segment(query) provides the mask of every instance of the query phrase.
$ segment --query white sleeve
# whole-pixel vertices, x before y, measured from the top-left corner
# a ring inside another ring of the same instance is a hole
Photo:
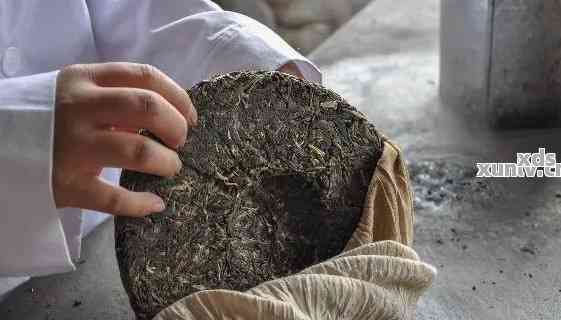
[[[98,55],[104,61],[114,60],[147,63],[157,66],[184,87],[189,87],[198,82],[217,74],[233,71],[257,69],[274,70],[289,62],[294,62],[308,80],[321,83],[321,73],[310,61],[297,52],[276,34],[265,26],[247,16],[222,10],[210,0],[173,0],[163,2],[151,0],[124,0],[120,1],[104,0],[91,0],[87,2],[91,18]]]
[[[0,277],[40,275],[70,271],[75,269],[70,258],[60,217],[53,200],[51,182],[55,88],[57,72],[48,73],[0,80],[0,242]]]

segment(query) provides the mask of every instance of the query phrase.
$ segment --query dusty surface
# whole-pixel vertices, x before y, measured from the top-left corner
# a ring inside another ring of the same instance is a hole
[[[434,264],[439,270],[435,284],[421,300],[417,313],[418,320],[458,320],[561,319],[561,180],[557,178],[480,179],[475,177],[476,162],[516,162],[516,152],[537,152],[540,146],[557,153],[557,163],[561,157],[561,130],[488,131],[479,129],[477,121],[452,112],[438,97],[439,73],[439,1],[377,0],[314,53],[313,58],[322,63],[327,86],[334,89],[363,112],[376,120],[377,126],[401,145],[410,166],[416,204],[415,247],[422,259]],[[357,49],[350,53],[343,48],[352,43]],[[369,101],[384,101],[374,105]]]
[[[179,151],[185,167],[175,179],[165,179],[133,172],[123,173],[122,185],[137,191],[150,191],[159,194],[167,202],[167,212],[142,219],[116,218],[116,248],[123,281],[139,319],[150,319],[163,308],[192,293],[206,289],[230,289],[244,291],[263,282],[295,273],[340,253],[350,238],[361,216],[365,196],[377,162],[382,153],[382,142],[375,129],[365,118],[333,92],[281,73],[261,72],[257,73],[235,73],[219,77],[196,86],[189,92],[198,111],[199,125],[191,131],[186,147]]]
[[[352,15],[362,9],[371,0],[354,0],[350,1],[330,0],[308,0],[304,1],[298,0],[217,0],[216,2],[226,10],[238,12],[256,19],[281,35],[286,41],[303,54],[308,54],[336,31],[340,27],[350,19]]]
[[[32,279],[0,301],[0,320],[74,320],[78,319],[91,320],[107,320],[111,319],[128,320],[134,320],[134,315],[119,277],[119,272],[114,249],[113,222],[109,221],[103,225],[90,236],[86,238],[82,248],[82,258],[76,264],[77,270],[76,272]]]

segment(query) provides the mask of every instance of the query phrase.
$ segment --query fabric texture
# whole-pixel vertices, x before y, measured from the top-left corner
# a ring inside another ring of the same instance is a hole
[[[74,270],[67,247],[62,224],[54,204],[51,189],[52,148],[54,111],[52,107],[54,100],[57,71],[29,76],[0,80],[0,139],[1,143],[0,154],[0,202],[2,206],[0,213],[2,220],[0,224],[0,277],[26,276],[30,274],[43,275],[56,272],[64,272]]]
[[[408,170],[399,148],[389,140],[384,138],[384,148],[382,157],[380,158],[366,196],[362,217],[356,230],[347,245],[345,250],[350,250],[372,242],[386,240],[393,240],[408,246],[412,246],[413,240],[414,211],[413,204],[413,197],[410,185]]]
[[[364,319],[377,320],[414,319],[416,304],[423,292],[429,288],[436,274],[436,270],[428,264],[421,262],[417,254],[408,245],[412,244],[414,214],[408,173],[399,149],[386,139],[382,156],[376,167],[365,201],[362,219],[343,253],[329,260],[306,269],[295,275],[270,281],[244,292],[225,290],[211,290],[198,292],[182,299],[159,313],[153,320],[236,319],[320,320],[327,319]]]

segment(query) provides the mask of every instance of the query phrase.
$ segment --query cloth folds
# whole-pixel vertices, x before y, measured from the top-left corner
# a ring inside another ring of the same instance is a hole
[[[408,171],[400,150],[395,144],[384,138],[384,148],[382,156],[379,160],[370,184],[366,197],[361,220],[345,249],[349,250],[372,242],[386,240],[393,240],[408,246],[412,246],[413,240],[414,210],[413,205],[413,197],[410,184]]]
[[[329,319],[372,319],[377,320],[414,319],[416,304],[423,292],[429,288],[436,274],[435,268],[421,261],[415,251],[409,247],[412,243],[414,214],[408,173],[399,148],[385,138],[384,151],[376,167],[365,201],[362,219],[343,253],[329,260],[306,269],[295,275],[266,282],[245,292],[225,290],[211,290],[198,292],[180,300],[159,313],[153,320],[236,319],[318,320]]]

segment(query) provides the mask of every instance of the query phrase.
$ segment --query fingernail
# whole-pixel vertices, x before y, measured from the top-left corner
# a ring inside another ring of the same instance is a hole
[[[165,204],[161,198],[158,198],[153,204],[151,209],[152,212],[157,213],[164,211],[166,207]]]
[[[195,127],[198,125],[198,115],[196,111],[192,114],[191,121],[190,121],[192,126]]]
[[[177,163],[177,168],[178,168],[176,172],[176,174],[179,174],[180,173],[183,166],[183,164],[179,157],[179,155],[176,159]]]
[[[191,125],[188,125],[187,128],[185,135],[185,137],[184,135],[175,149],[178,151],[186,145],[188,139],[189,131],[189,126]]]
[[[182,148],[186,145],[187,139],[186,139],[184,140],[180,143],[180,144],[177,149],[178,151],[181,147]]]

